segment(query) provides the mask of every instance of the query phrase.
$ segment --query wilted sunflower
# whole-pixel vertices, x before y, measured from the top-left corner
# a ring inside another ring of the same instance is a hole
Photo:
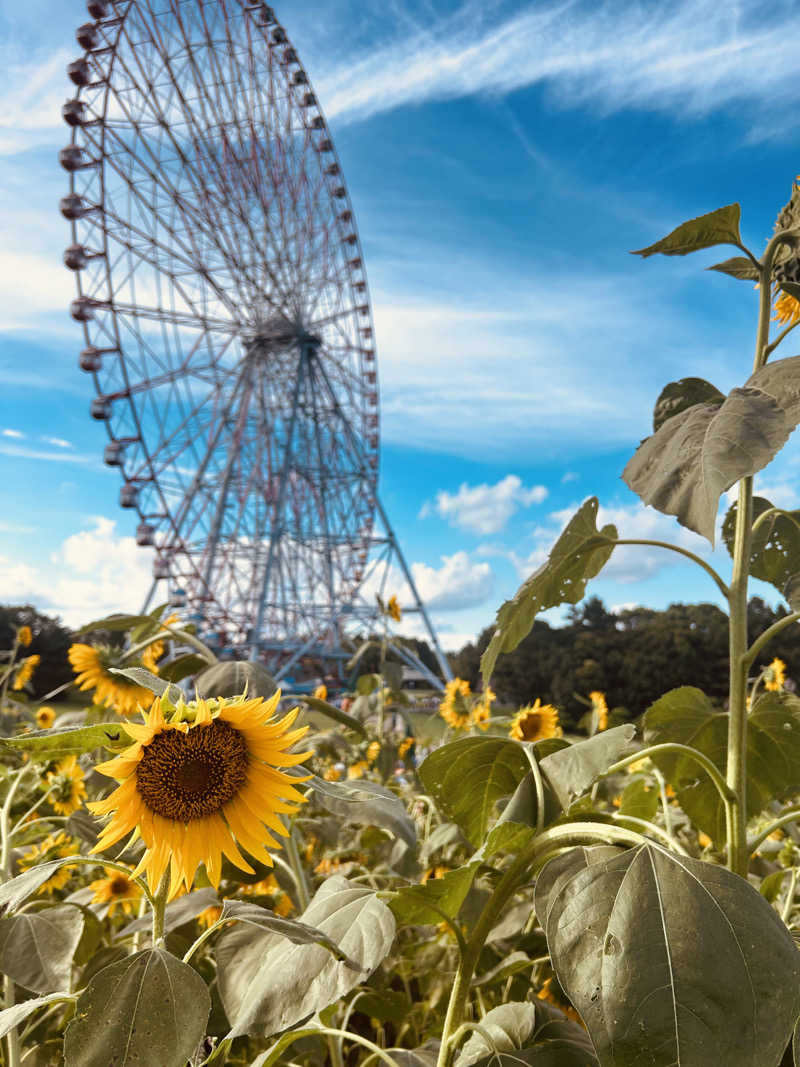
[[[472,696],[469,682],[456,677],[446,684],[444,696],[439,707],[439,713],[448,725],[456,729],[466,729],[470,723],[471,715],[471,706],[470,697]]]
[[[327,698],[327,688],[325,684],[321,684],[316,687],[313,693],[313,697],[316,699],[325,701]]]
[[[19,645],[25,647],[31,646],[32,638],[32,632],[31,627],[27,625],[22,625],[17,632],[17,640]]]
[[[53,791],[50,796],[50,802],[55,811],[62,815],[69,816],[81,806],[86,795],[86,787],[84,781],[84,775],[75,755],[70,755],[58,763],[53,771],[48,772],[46,778],[49,788]]]
[[[116,665],[115,656],[110,649],[82,644],[73,644],[68,651],[68,658],[76,676],[76,682],[82,691],[95,689],[93,699],[96,704],[114,708],[119,715],[127,716],[135,714],[140,705],[149,704],[152,699],[152,692],[129,681],[122,676],[112,674],[109,668]]]
[[[592,711],[595,717],[596,723],[596,730],[601,731],[606,729],[608,725],[608,709],[605,694],[599,691],[594,691],[589,693],[589,697],[592,707]]]
[[[41,657],[36,653],[23,659],[20,663],[15,676],[12,686],[13,691],[21,691],[26,684],[31,680],[35,669],[40,662]]]
[[[402,610],[400,606],[396,595],[393,594],[389,599],[386,606],[386,614],[396,622],[400,622],[402,619]]]
[[[532,742],[551,737],[561,736],[562,732],[558,724],[558,710],[550,704],[542,705],[538,697],[533,705],[521,708],[512,721],[510,736],[516,740]]]
[[[764,675],[764,680],[765,688],[770,691],[780,691],[783,687],[786,677],[785,671],[786,667],[785,663],[776,657],[765,670]]]
[[[279,690],[270,699],[237,697],[172,704],[163,698],[155,698],[143,724],[125,723],[125,729],[136,741],[118,756],[97,766],[96,770],[122,783],[106,799],[86,805],[97,815],[114,814],[101,833],[93,851],[102,851],[131,834],[141,836],[147,849],[132,876],[145,872],[153,892],[170,867],[169,898],[175,897],[182,885],[190,891],[198,865],[203,862],[210,882],[218,887],[223,854],[239,868],[253,874],[239,847],[263,863],[272,866],[272,859],[265,847],[280,845],[266,828],[284,836],[289,835],[278,814],[294,812],[305,797],[291,784],[301,781],[279,769],[303,763],[312,753],[292,753],[288,751],[307,731],[308,726],[289,731],[300,709],[296,708],[277,721],[275,714],[281,694]]]
[[[491,706],[497,696],[488,685],[482,693],[478,701],[474,705],[472,711],[472,716],[474,724],[484,732],[488,729],[491,719]]]
[[[62,858],[77,854],[79,850],[78,844],[66,833],[60,832],[56,834],[50,834],[37,844],[33,845],[18,858],[18,866],[21,872],[51,860]],[[61,888],[70,880],[73,866],[65,865],[56,870],[37,890],[38,894],[49,893]]]
[[[779,290],[780,294],[776,300],[774,306],[774,314],[773,319],[781,324],[794,325],[800,321],[800,303],[793,296]]]
[[[398,756],[400,759],[404,759],[407,753],[414,744],[416,739],[412,736],[410,737],[406,737],[399,745],[397,751]]]
[[[141,888],[132,878],[121,871],[111,868],[103,868],[107,877],[90,882],[89,888],[94,892],[92,903],[102,904],[109,903],[107,915],[111,917],[116,909],[120,908],[125,914],[134,915],[138,908],[138,903],[142,896]]]
[[[41,706],[36,710],[35,719],[37,726],[41,729],[49,729],[54,723],[56,716],[55,710],[48,706]]]

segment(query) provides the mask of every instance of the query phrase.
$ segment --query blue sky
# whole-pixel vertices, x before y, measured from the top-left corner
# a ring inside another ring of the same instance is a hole
[[[798,170],[796,101],[800,14],[794,2],[524,2],[505,0],[313,0],[275,7],[306,68],[331,126],[356,212],[373,299],[382,405],[381,494],[447,647],[458,647],[492,621],[496,608],[541,559],[570,512],[593,492],[623,536],[673,539],[706,555],[703,541],[637,502],[618,476],[650,424],[653,402],[665,382],[697,374],[728,390],[750,374],[757,297],[750,286],[702,269],[732,253],[722,248],[687,258],[641,260],[629,255],[687,218],[739,199],[744,240],[759,253]],[[60,261],[70,234],[57,209],[68,183],[55,155],[70,140],[59,109],[71,92],[63,67],[79,54],[73,31],[87,16],[74,0],[0,0],[0,54],[7,76],[0,91],[0,465],[0,601],[31,601],[75,624],[114,609],[135,609],[149,582],[150,559],[133,544],[134,518],[117,508],[118,474],[102,466],[103,429],[87,416],[92,386],[76,367],[82,332],[66,313],[74,282]],[[589,587],[610,605],[716,599],[704,575],[652,549],[626,549],[615,556],[606,574]],[[776,504],[799,505],[795,438],[760,482]],[[753,583],[773,603],[775,592]]]

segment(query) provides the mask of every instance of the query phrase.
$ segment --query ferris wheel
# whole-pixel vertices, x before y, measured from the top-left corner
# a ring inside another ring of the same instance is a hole
[[[86,334],[79,365],[95,383],[90,414],[108,429],[104,460],[122,474],[119,504],[138,513],[137,542],[155,548],[154,577],[185,597],[187,609],[233,651],[277,655],[338,642],[359,597],[376,534],[379,421],[377,371],[369,293],[353,210],[330,134],[307,75],[270,6],[243,0],[89,0],[91,19],[76,32],[84,54],[67,68],[77,91],[61,111],[73,135],[59,157],[71,185],[60,205],[73,233],[63,261],[76,275],[78,292],[70,311]],[[442,660],[432,627],[401,554],[402,567]]]

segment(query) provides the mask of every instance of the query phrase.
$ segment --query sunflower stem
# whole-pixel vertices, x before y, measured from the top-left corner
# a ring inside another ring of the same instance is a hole
[[[163,943],[164,937],[164,931],[165,913],[170,880],[169,869],[164,874],[158,889],[153,898],[153,934],[152,939],[154,948],[159,947],[159,942]]]
[[[294,835],[294,830],[292,826],[285,843],[286,851],[295,884],[297,889],[299,910],[303,911],[307,908],[310,901],[310,891]]]

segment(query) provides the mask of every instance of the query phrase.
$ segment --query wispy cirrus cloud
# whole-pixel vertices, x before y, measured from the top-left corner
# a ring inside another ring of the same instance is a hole
[[[681,0],[668,4],[646,4],[608,0],[602,4],[570,1],[535,5],[498,18],[498,6],[467,3],[452,13],[430,20],[420,32],[404,32],[357,59],[338,64],[317,80],[329,115],[345,120],[361,119],[396,107],[483,93],[502,95],[536,84],[546,84],[557,103],[593,105],[605,113],[636,106],[699,115],[735,104],[748,103],[757,117],[766,121],[780,103],[796,96],[796,57],[800,31],[800,11],[790,2],[721,4],[713,0]]]
[[[547,487],[540,485],[525,487],[518,475],[510,474],[493,485],[483,484],[471,486],[463,482],[455,494],[442,489],[437,493],[435,504],[425,503],[419,517],[427,516],[433,509],[453,525],[480,535],[486,535],[496,533],[503,529],[518,507],[526,508],[535,503],[541,503],[548,495]]]

